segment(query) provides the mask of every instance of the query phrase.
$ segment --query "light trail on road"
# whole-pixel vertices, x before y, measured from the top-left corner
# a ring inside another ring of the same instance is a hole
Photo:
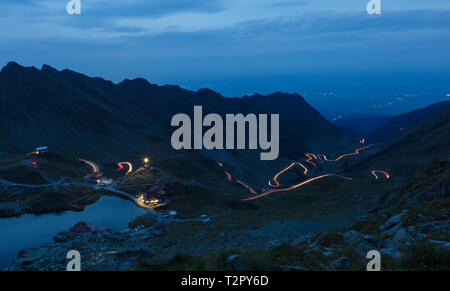
[[[263,192],[259,194],[253,188],[239,180],[235,180],[247,189],[251,193],[255,195],[251,197],[241,199],[242,201],[246,201],[258,199],[264,197],[273,193],[280,192],[290,191],[298,188],[320,179],[333,176],[348,180],[352,180],[352,178],[347,177],[331,173],[328,173],[311,178],[300,183],[286,188],[278,189],[272,189],[267,191],[263,190]],[[307,157],[306,162],[316,167],[318,166],[313,161],[314,159],[323,162],[336,162],[340,160],[345,157],[356,155],[360,154],[360,151],[370,148],[370,146],[367,146],[358,148],[352,153],[343,154],[334,160],[329,160],[325,154],[318,154],[306,153],[305,156]],[[278,178],[284,173],[292,168],[293,166],[298,165],[304,169],[304,175],[307,175],[309,171],[301,162],[292,162],[291,164],[277,173],[275,175],[272,179],[268,181],[268,185],[273,188],[277,188],[280,187],[280,183],[278,182]],[[376,170],[372,171],[372,173],[377,180],[378,176],[374,173],[379,172],[385,174],[388,180],[390,177],[387,172]],[[231,174],[224,170],[228,181],[232,181],[232,177]],[[218,165],[223,168],[223,163],[217,162]]]
[[[317,156],[319,160],[323,163],[328,161],[326,155],[324,154],[318,154]]]
[[[94,173],[99,173],[100,171],[99,167],[98,166],[98,165],[93,162],[81,159],[78,159],[81,161],[87,164],[92,167]]]
[[[268,185],[272,187],[278,187],[280,186],[278,182],[278,177],[282,174],[287,171],[294,166],[297,165],[301,166],[304,170],[304,174],[305,176],[308,172],[308,169],[302,164],[299,162],[293,162],[287,167],[276,174],[273,178],[273,179],[268,182]],[[274,184],[271,183],[272,180],[276,183]]]
[[[332,174],[325,174],[310,179],[302,182],[300,183],[287,188],[270,190],[255,196],[241,199],[241,200],[246,201],[258,199],[276,192],[283,192],[293,190],[310,183],[317,180],[327,177],[334,176],[346,179],[348,180],[352,180],[352,178],[350,178],[338,175]]]
[[[316,167],[318,166],[313,162],[312,163],[313,158],[317,159],[317,158],[314,154],[306,153],[305,155],[309,158],[306,161],[306,162],[311,164]]]
[[[340,160],[345,157],[349,156],[356,155],[360,154],[360,151],[366,149],[367,149],[370,147],[368,146],[364,147],[362,147],[355,150],[355,152],[346,154],[339,156],[337,159],[333,160],[329,160],[324,154],[323,156],[325,160],[325,161],[332,162],[336,162]]]
[[[239,180],[236,181],[245,187],[245,188],[249,190],[249,192],[250,192],[255,195],[259,195],[258,194],[253,188]]]
[[[132,172],[133,168],[132,164],[129,162],[119,162],[118,165],[119,166],[118,171],[121,171],[124,167],[124,165],[128,166],[128,171],[124,174],[126,175],[130,174]]]
[[[372,170],[371,172],[372,174],[375,178],[377,180],[379,179],[378,175],[375,173],[381,173],[385,175],[386,179],[390,179],[390,175],[386,172],[381,170]]]
[[[268,195],[273,193],[293,190],[317,180],[327,177],[333,176],[338,177],[349,180],[353,180],[351,178],[331,173],[318,176],[304,181],[298,184],[291,186],[287,188],[279,189],[273,189],[251,197],[242,199],[243,201],[254,200]],[[313,159],[318,160],[322,162],[336,162],[347,156],[358,155],[362,150],[370,148],[370,146],[363,147],[357,148],[354,152],[341,155],[337,159],[333,160],[329,160],[325,154],[318,154],[306,153],[305,156],[307,157],[306,162],[316,167],[318,166],[313,161]],[[280,186],[278,179],[280,175],[281,175],[290,169],[295,165],[300,165],[304,170],[304,175],[308,174],[308,170],[301,162],[293,162],[287,167],[279,172],[274,176],[272,180],[269,180],[268,185],[273,188],[276,188]],[[381,171],[380,172],[385,174],[389,180],[389,175],[385,172]],[[246,187],[252,194],[256,194],[251,191]],[[374,172],[373,173],[378,180],[378,178]]]
[[[230,181],[232,181],[232,177],[230,173],[224,170],[225,175],[227,176],[227,180]],[[223,164],[221,162],[217,162],[218,165],[222,168],[223,168]]]

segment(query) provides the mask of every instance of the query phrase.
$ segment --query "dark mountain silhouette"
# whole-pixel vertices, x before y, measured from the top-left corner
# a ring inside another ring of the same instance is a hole
[[[392,138],[396,135],[405,130],[414,123],[420,119],[432,113],[437,111],[443,107],[450,105],[450,101],[442,101],[420,109],[414,110],[404,114],[402,114],[390,119],[388,123],[372,131],[366,140],[371,143],[376,143],[385,142]]]
[[[154,85],[143,79],[125,80],[118,84],[99,78],[94,78],[69,70],[59,71],[45,64],[40,70],[34,67],[23,67],[16,63],[11,62],[1,70],[0,75],[0,152],[28,151],[39,145],[47,145],[60,151],[70,151],[74,153],[103,158],[126,153],[149,152],[163,154],[171,153],[170,136],[174,129],[169,125],[173,114],[184,113],[193,115],[193,105],[203,105],[203,113],[218,113],[223,115],[227,113],[255,113],[280,114],[280,155],[287,157],[297,158],[305,152],[307,142],[322,137],[341,138],[341,132],[326,120],[299,95],[277,92],[266,96],[257,94],[240,98],[227,98],[209,89],[201,89],[195,92],[169,85],[162,86]]]
[[[394,116],[375,116],[361,117],[355,116],[353,117],[348,117],[332,121],[332,123],[340,128],[344,132],[354,138],[357,139],[365,138],[375,130],[380,127],[386,125]]]
[[[449,135],[450,129],[450,104],[435,112],[429,114],[412,125],[372,155],[355,163],[352,167],[356,172],[363,168],[370,169],[379,169],[391,171],[396,176],[409,177],[415,169],[426,163],[431,159],[448,159],[450,155],[450,139]]]

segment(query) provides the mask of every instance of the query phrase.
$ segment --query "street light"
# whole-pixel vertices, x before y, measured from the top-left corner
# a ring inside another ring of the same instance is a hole
[[[150,159],[147,157],[145,157],[143,160],[144,164],[144,168],[147,169],[151,168],[150,167],[149,165]]]

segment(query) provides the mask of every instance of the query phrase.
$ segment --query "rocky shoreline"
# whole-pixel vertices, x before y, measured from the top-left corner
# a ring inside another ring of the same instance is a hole
[[[84,197],[78,197],[80,198],[64,201],[57,201],[62,203],[51,203],[47,204],[39,202],[39,206],[36,202],[40,200],[39,196],[33,197],[31,202],[29,198],[27,201],[19,200],[4,202],[0,203],[0,218],[20,217],[21,215],[30,214],[35,214],[37,215],[53,213],[68,211],[77,211],[79,212],[84,210],[86,206],[93,204],[98,201],[101,196],[102,195],[90,193]],[[65,195],[63,194],[54,194],[57,195]]]
[[[450,230],[450,223],[443,212],[438,221],[435,217],[424,216],[413,210],[405,209],[394,215],[383,215],[358,222],[344,229],[302,234],[295,238],[286,234],[282,239],[255,237],[244,242],[244,233],[248,234],[250,230],[225,234],[221,233],[218,238],[201,241],[197,241],[191,238],[191,243],[187,243],[167,228],[173,223],[183,223],[174,221],[167,221],[167,227],[160,223],[128,229],[121,232],[112,232],[108,230],[80,232],[63,231],[54,236],[54,242],[45,244],[38,248],[33,248],[20,251],[17,258],[7,270],[66,270],[66,255],[69,250],[78,250],[82,257],[81,264],[82,270],[133,270],[142,265],[150,266],[164,262],[181,253],[191,256],[206,256],[211,253],[231,249],[247,252],[262,249],[280,248],[284,245],[299,249],[307,256],[320,257],[323,263],[320,269],[329,270],[351,269],[356,263],[363,265],[368,250],[377,250],[390,260],[401,260],[405,255],[409,247],[417,245],[429,245],[450,253],[450,244],[448,234]],[[194,223],[196,229],[205,231],[215,225],[206,225],[199,221]],[[298,270],[309,269],[298,262]],[[372,226],[373,232],[367,230],[367,224]],[[413,218],[420,219],[411,224]],[[239,245],[239,239],[244,243]]]

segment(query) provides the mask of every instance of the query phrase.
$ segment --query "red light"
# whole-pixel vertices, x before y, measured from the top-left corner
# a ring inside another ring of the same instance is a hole
[[[31,164],[33,165],[31,166],[37,166],[37,162],[35,161],[34,160]]]

